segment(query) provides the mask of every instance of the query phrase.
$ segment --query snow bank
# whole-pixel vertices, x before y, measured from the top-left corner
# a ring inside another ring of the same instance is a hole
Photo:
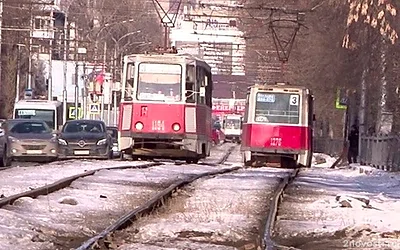
[[[280,206],[281,215],[276,227],[276,231],[284,242],[293,241],[302,242],[306,245],[294,245],[302,249],[318,249],[308,241],[320,241],[323,237],[326,241],[331,237],[342,240],[336,244],[343,244],[343,240],[354,236],[356,241],[360,237],[367,237],[364,242],[371,242],[372,239],[393,244],[388,238],[397,239],[400,226],[400,218],[397,213],[400,209],[400,175],[396,173],[390,173],[364,166],[364,171],[359,171],[363,166],[352,164],[348,169],[329,169],[313,168],[303,170],[285,192],[287,197]],[[339,246],[319,245],[325,249],[334,248]]]
[[[321,168],[328,168],[332,166],[333,164],[337,159],[328,155],[320,153],[314,153],[312,159],[312,167]]]

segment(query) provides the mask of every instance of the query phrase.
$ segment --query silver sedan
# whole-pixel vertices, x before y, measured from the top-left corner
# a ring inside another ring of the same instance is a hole
[[[22,159],[32,161],[48,161],[57,159],[58,153],[58,141],[56,136],[44,121],[29,119],[15,119],[6,121],[6,132],[8,149],[7,152],[10,158],[14,160]]]

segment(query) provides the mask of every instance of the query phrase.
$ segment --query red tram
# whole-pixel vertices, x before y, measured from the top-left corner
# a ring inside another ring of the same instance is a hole
[[[242,140],[241,149],[245,165],[249,166],[260,165],[290,167],[297,167],[302,166],[307,167],[311,166],[312,153],[313,147],[312,143],[313,127],[313,96],[310,90],[304,87],[298,87],[282,84],[274,85],[257,85],[250,87],[247,95],[245,115],[243,123]]]
[[[124,57],[124,72],[122,84],[122,97],[119,118],[119,146],[123,154],[130,154],[134,158],[167,158],[185,160],[189,163],[197,163],[199,159],[209,156],[212,143],[212,121],[211,117],[213,84],[212,79],[211,68],[206,62],[191,55],[165,54],[140,54],[136,55],[129,55]]]

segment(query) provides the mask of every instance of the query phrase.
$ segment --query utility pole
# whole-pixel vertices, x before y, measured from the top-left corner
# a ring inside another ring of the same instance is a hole
[[[79,79],[79,65],[77,61],[75,63],[75,94],[74,98],[75,104],[75,119],[78,119],[79,117],[78,107],[79,105],[79,87],[78,83]]]
[[[48,88],[48,100],[51,101],[52,99],[52,76],[52,65],[53,47],[53,40],[55,35],[54,24],[54,14],[53,10],[54,6],[52,5],[51,4],[50,23],[50,27],[51,31],[50,33],[51,35],[49,43],[49,48],[50,46],[49,53],[49,69]]]
[[[113,98],[115,90],[114,92],[113,89],[115,88],[111,87],[114,85],[114,87],[117,80],[116,75],[117,69],[117,45],[116,47],[115,45],[114,50],[113,62],[112,85],[110,81],[109,87],[108,106],[108,123],[111,127],[112,124],[111,119],[111,105],[114,104],[113,108],[114,116],[116,115],[117,111],[116,107],[116,103],[114,103],[115,99],[116,98]]]
[[[17,44],[17,64],[16,81],[16,89],[15,98],[15,102],[18,102],[20,97],[20,56],[20,47],[25,45],[19,44]]]
[[[86,65],[84,61],[83,66],[83,77],[84,75],[83,84],[82,102],[83,116],[84,117],[82,118],[87,119],[87,99],[88,95],[87,90],[87,82],[86,69]]]
[[[75,37],[74,48],[74,50],[75,72],[74,87],[75,85],[74,94],[74,98],[75,114],[75,118],[76,120],[79,119],[79,59],[78,44]],[[75,34],[77,34],[77,27],[76,25],[74,26]]]
[[[103,55],[103,85],[104,87],[104,80],[106,69],[106,60],[107,48],[107,44],[108,43],[104,42]],[[101,120],[105,121],[104,120],[104,91],[101,96]]]
[[[68,41],[69,37],[68,27],[69,27],[67,16],[67,14],[65,14],[64,27],[64,53],[63,72],[63,124],[65,124],[67,120],[67,70],[68,66],[67,64],[69,56],[69,45]]]
[[[165,31],[164,38],[164,46],[165,52],[169,47],[169,39],[168,35],[169,29],[167,25],[168,24],[164,24],[164,33]]]
[[[32,4],[30,7],[30,31],[29,38],[28,57],[28,79],[27,86],[26,88],[30,90],[32,89],[32,52],[33,34],[33,28],[34,22],[33,24],[32,8]]]

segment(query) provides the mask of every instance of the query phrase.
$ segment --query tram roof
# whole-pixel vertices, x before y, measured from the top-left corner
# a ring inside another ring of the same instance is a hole
[[[212,69],[211,68],[209,64],[203,59],[190,54],[185,53],[185,54],[162,53],[161,53],[149,53],[145,54],[135,54],[127,55],[124,57],[126,62],[127,61],[149,61],[154,62],[162,60],[164,63],[166,59],[167,58],[172,61],[182,63],[186,63],[186,60],[193,60],[199,62],[209,69],[210,70]]]
[[[256,85],[249,86],[248,89],[249,90],[252,88],[257,88],[261,90],[268,90],[272,91],[277,90],[307,90],[310,92],[312,91],[308,88],[304,86],[294,85],[287,84],[283,85],[277,84],[254,84]]]

